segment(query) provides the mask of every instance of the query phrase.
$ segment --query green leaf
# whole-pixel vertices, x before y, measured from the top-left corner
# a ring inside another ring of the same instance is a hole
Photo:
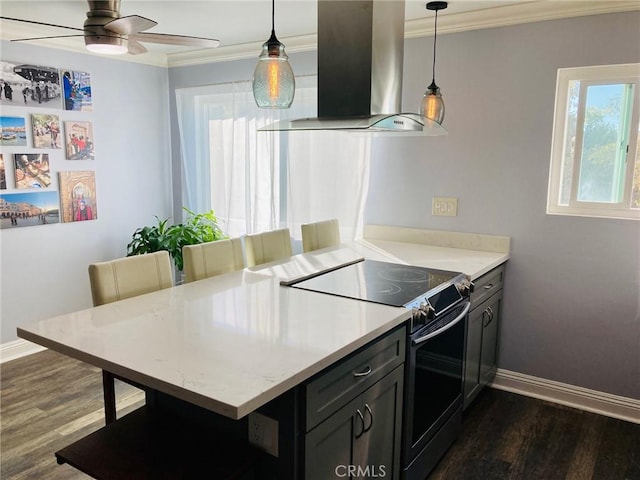
[[[217,224],[217,218],[212,210],[197,214],[184,206],[183,209],[188,215],[183,223],[168,225],[168,219],[161,220],[156,215],[157,225],[151,226],[146,226],[136,229],[132,235],[132,239],[127,246],[127,256],[154,252],[162,250],[167,250],[173,259],[177,269],[181,271],[183,268],[182,247],[186,245],[191,245],[224,239],[228,237]]]

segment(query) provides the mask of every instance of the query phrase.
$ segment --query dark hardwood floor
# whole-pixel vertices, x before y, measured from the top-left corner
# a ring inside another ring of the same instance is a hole
[[[485,389],[465,413],[462,434],[435,469],[428,480],[640,480],[640,425],[617,420],[498,390]],[[104,425],[101,375],[100,370],[48,350],[0,365],[0,479],[5,480],[41,479],[64,480],[78,480],[89,478],[70,466],[56,464],[54,452]],[[119,381],[117,388],[119,416],[143,404],[142,393]]]
[[[54,452],[104,426],[101,370],[49,350],[45,351],[5,363],[0,366],[0,480],[77,480],[90,478],[69,465],[57,465]],[[116,389],[119,416],[145,403],[142,392],[122,382],[117,382]]]
[[[640,480],[640,425],[611,418],[512,393],[486,388],[463,415],[463,432],[429,477],[429,480],[495,480],[499,479],[536,480]]]

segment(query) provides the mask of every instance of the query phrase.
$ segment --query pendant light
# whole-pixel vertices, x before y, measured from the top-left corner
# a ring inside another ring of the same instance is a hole
[[[263,45],[259,60],[254,72],[253,81],[253,91],[255,100],[259,108],[289,108],[293,101],[295,90],[295,81],[292,69],[288,61],[288,57],[284,51],[285,46],[276,39],[274,24],[275,14],[275,0],[272,0],[272,29],[270,38]]]
[[[421,115],[441,124],[444,118],[445,108],[440,89],[435,82],[436,47],[437,33],[437,19],[438,11],[447,8],[449,2],[441,1],[433,1],[426,4],[426,9],[435,11],[435,23],[433,49],[433,70],[432,83],[428,86],[421,103],[420,110]]]

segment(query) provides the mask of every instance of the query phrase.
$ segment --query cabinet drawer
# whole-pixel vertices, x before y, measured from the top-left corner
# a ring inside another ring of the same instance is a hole
[[[474,291],[470,294],[471,311],[492,295],[501,289],[503,285],[504,273],[505,267],[502,265],[495,268],[478,279],[474,281]]]
[[[405,361],[406,328],[402,327],[364,347],[355,353],[319,374],[306,385],[306,430],[308,431],[320,422],[328,417],[342,406],[360,394]]]

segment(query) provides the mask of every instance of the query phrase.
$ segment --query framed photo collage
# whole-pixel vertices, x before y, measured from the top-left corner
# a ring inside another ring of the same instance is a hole
[[[0,229],[91,220],[97,219],[97,206],[95,170],[83,168],[86,163],[95,161],[93,124],[89,115],[94,110],[90,73],[1,60],[0,68]],[[58,164],[64,168],[56,170]]]

